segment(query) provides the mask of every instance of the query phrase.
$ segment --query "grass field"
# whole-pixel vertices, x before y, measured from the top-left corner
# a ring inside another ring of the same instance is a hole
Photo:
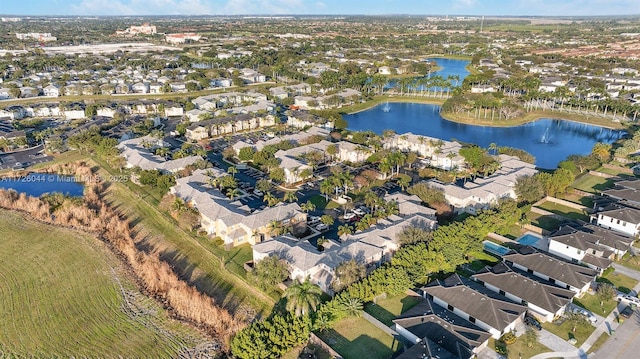
[[[567,321],[565,321],[560,324],[555,323],[542,323],[543,328],[565,340],[569,340],[571,338],[575,338],[577,342],[575,345],[577,349],[591,334],[595,329],[595,327],[589,324],[585,325],[581,325],[577,326],[576,331],[572,333],[572,325]]]
[[[531,212],[528,212],[526,216],[531,222],[531,224],[544,229],[550,231],[556,230],[562,222],[550,216],[547,216]]]
[[[393,324],[392,320],[413,307],[421,301],[419,297],[410,296],[406,294],[400,294],[402,295],[393,296],[377,300],[376,304],[368,303],[365,307],[365,311],[388,326]]]
[[[618,290],[625,293],[629,293],[638,282],[638,281],[626,275],[609,270],[606,270],[601,277],[597,278],[596,281],[611,284],[618,288]]]
[[[540,208],[553,213],[567,218],[583,220],[584,221],[588,221],[588,217],[584,211],[573,208],[552,202],[548,201],[545,201],[538,206],[536,206]]]
[[[181,348],[191,346],[204,340],[198,333],[182,324],[169,318],[161,307],[138,291],[132,281],[126,276],[119,260],[97,239],[88,235],[27,220],[18,213],[0,210],[0,281],[0,352],[21,357],[176,357]]]
[[[602,306],[600,305],[600,301],[596,295],[586,294],[581,298],[574,298],[573,302],[578,305],[592,312],[601,316],[605,317],[617,306],[617,302],[612,298],[604,301]]]
[[[575,188],[586,192],[593,193],[598,193],[602,191],[613,187],[613,180],[588,174],[584,174],[575,180],[571,186]]]
[[[537,342],[530,348],[521,340],[517,340],[514,344],[507,346],[508,353],[506,358],[511,359],[530,358],[538,354],[547,352],[551,352],[552,350],[545,346]],[[495,350],[495,339],[491,338],[490,337],[488,345],[490,348]]]
[[[324,332],[318,333],[318,336],[346,359],[387,359],[399,349],[399,343],[390,335],[384,332],[363,318],[345,318],[340,321],[331,329]]]

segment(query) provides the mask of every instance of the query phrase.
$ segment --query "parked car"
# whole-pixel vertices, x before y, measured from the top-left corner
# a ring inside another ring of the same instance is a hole
[[[362,209],[358,208],[356,209],[354,209],[353,212],[356,216],[357,215],[364,216],[365,214],[365,213]]]
[[[634,311],[630,306],[626,306],[620,313],[620,316],[624,318],[630,318]]]
[[[344,219],[348,221],[349,220],[355,217],[356,217],[356,215],[355,211],[353,212],[346,213],[344,216]]]
[[[579,307],[576,306],[571,309],[571,312],[578,314],[584,315],[587,319],[589,322],[594,323],[597,321],[597,318],[589,311],[580,307]]]
[[[637,297],[628,294],[622,293],[618,293],[616,297],[617,302],[622,302],[627,304],[631,304],[636,306],[640,306],[640,299]]]
[[[542,330],[542,327],[540,323],[533,317],[527,315],[524,319],[525,324],[526,324],[538,330],[538,331]]]
[[[326,230],[330,227],[327,224],[322,223],[318,224],[315,228],[317,229],[315,230],[322,231]]]
[[[320,222],[320,217],[316,216],[308,216],[307,219],[308,224],[313,225]]]
[[[253,193],[258,196],[262,196],[263,194],[263,192],[257,189],[255,189]]]

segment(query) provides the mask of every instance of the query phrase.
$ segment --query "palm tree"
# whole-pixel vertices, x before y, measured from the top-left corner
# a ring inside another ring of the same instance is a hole
[[[409,185],[411,180],[409,177],[402,177],[398,179],[398,184],[404,192]]]
[[[185,210],[186,208],[186,204],[184,200],[180,198],[176,197],[176,198],[172,204],[171,207],[172,211],[177,212],[181,212]]]
[[[496,155],[498,150],[498,147],[496,143],[490,143],[489,148],[488,146],[489,151],[493,151],[494,153],[494,155]]]
[[[355,317],[360,317],[362,313],[363,308],[363,304],[362,303],[359,299],[355,298],[348,298],[340,303],[342,307],[342,308],[347,315]]]
[[[271,192],[268,192],[264,194],[263,198],[263,202],[266,202],[268,206],[271,206],[276,203],[273,202],[278,200],[277,199]]]
[[[329,179],[325,179],[325,180],[321,182],[319,188],[321,193],[325,195],[325,201],[327,202],[329,201],[328,196],[328,194],[333,192],[334,186]]]
[[[256,182],[256,188],[264,193],[265,193],[269,192],[272,188],[272,185],[270,181],[266,179],[261,179]]]
[[[316,309],[320,302],[320,297],[322,294],[322,290],[316,285],[311,283],[308,278],[302,283],[297,283],[286,289],[284,296],[287,300],[286,307],[288,311],[292,312],[297,316],[302,316],[307,315],[312,311]]]
[[[272,236],[277,236],[283,233],[284,228],[281,221],[275,220],[271,220],[268,225],[269,231]]]
[[[353,228],[350,226],[346,224],[338,227],[338,231],[337,234],[341,237],[344,235],[348,235],[346,236],[353,234]]]
[[[300,206],[302,210],[306,213],[307,213],[316,209],[316,205],[311,202],[312,201],[306,201],[308,202],[304,203]]]
[[[241,194],[240,190],[236,188],[229,188],[226,193],[226,196],[230,198],[232,200],[234,199]]]
[[[287,201],[290,203],[294,202],[298,200],[298,198],[296,194],[296,191],[288,191],[284,193],[283,201]]]
[[[232,174],[233,178],[237,172],[238,174],[238,170],[235,166],[231,166],[227,169],[227,173]]]

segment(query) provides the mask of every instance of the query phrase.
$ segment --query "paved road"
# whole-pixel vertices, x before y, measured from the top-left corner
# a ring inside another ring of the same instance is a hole
[[[613,263],[612,266],[615,270],[615,272],[621,273],[634,279],[640,281],[640,272],[637,271],[623,266],[617,263]]]
[[[636,358],[640,356],[640,315],[636,309],[635,315],[628,319],[615,330],[615,332],[603,346],[595,353],[589,357],[600,359],[611,359]]]

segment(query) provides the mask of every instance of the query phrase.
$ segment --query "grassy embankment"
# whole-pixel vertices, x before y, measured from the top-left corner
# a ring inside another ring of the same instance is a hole
[[[625,125],[604,118],[572,113],[557,111],[534,111],[528,112],[523,116],[508,120],[498,119],[491,120],[489,110],[487,118],[476,118],[468,116],[465,114],[441,112],[441,116],[446,119],[455,122],[481,126],[506,127],[515,126],[535,121],[542,118],[558,119],[590,124],[603,127],[615,129],[622,129]]]
[[[200,334],[184,325],[169,318],[164,310],[154,301],[141,294],[122,266],[120,261],[103,243],[93,236],[32,221],[15,212],[0,210],[0,257],[2,261],[0,268],[0,353],[22,357],[176,357],[181,349],[205,340]]]
[[[238,260],[242,261],[247,259],[248,247],[240,247],[227,252],[213,243],[210,239],[197,237],[179,228],[173,220],[159,211],[156,206],[151,204],[155,200],[144,189],[132,183],[114,182],[110,184],[107,198],[111,205],[119,209],[122,215],[128,218],[132,225],[139,246],[149,251],[160,253],[160,258],[171,264],[178,275],[183,279],[211,297],[232,313],[248,310],[253,310],[262,315],[268,315],[275,301],[232,273],[240,274]],[[100,165],[101,174],[106,177],[117,172],[109,173],[107,165],[95,159]]]

